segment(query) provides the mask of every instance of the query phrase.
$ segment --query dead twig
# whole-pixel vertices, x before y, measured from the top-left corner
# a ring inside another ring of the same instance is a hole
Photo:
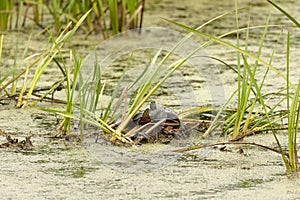
[[[174,152],[182,152],[194,150],[203,148],[207,147],[211,147],[221,145],[236,145],[234,144],[243,145],[249,145],[256,146],[272,151],[276,153],[282,154],[283,153],[279,150],[263,145],[252,142],[240,142],[232,141],[229,141],[225,142],[220,142],[208,144],[198,145],[193,146],[185,148],[181,148],[181,149],[174,150]],[[289,156],[288,152],[283,152],[285,156]]]

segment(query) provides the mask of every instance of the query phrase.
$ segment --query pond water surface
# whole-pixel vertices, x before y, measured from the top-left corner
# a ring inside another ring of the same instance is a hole
[[[202,149],[184,153],[172,152],[182,145],[179,140],[167,145],[144,145],[132,148],[116,147],[102,141],[95,142],[94,137],[85,137],[84,142],[52,140],[48,137],[54,135],[58,120],[56,116],[39,110],[40,107],[62,107],[45,103],[19,110],[12,104],[0,106],[0,130],[20,139],[31,133],[33,146],[30,150],[0,148],[0,183],[1,199],[300,199],[300,180],[297,174],[287,175],[280,155],[257,147],[239,145]],[[207,61],[203,58],[200,68],[190,68],[191,65],[184,65],[180,72],[171,79],[157,95],[156,99],[159,103],[173,108],[179,111],[190,106],[197,106],[209,103],[222,103],[236,87],[236,75],[219,63],[212,60]],[[170,19],[194,27],[198,26],[224,12],[234,9],[234,1],[224,0],[220,1],[194,0],[187,1],[151,0],[147,1],[144,27],[157,26],[170,29],[172,33],[158,35],[157,41],[153,35],[151,43],[158,41],[165,44],[178,38],[172,34],[181,30],[164,21],[160,17]],[[268,13],[272,13],[270,24],[287,24],[288,20],[277,12],[265,1],[239,1],[239,7],[252,5],[251,14],[251,25],[265,25]],[[272,62],[280,71],[285,69],[285,36],[277,40],[281,28],[271,28],[266,38],[262,57],[267,61],[274,47],[277,52]],[[85,58],[92,50],[96,42],[101,50],[101,41],[98,36],[89,36],[86,41],[85,36],[80,35],[74,37],[70,46],[74,47]],[[22,36],[26,42],[29,38],[28,33],[12,33],[6,35],[1,63],[6,67],[13,64],[13,48],[17,37]],[[216,44],[212,44],[206,48],[202,55],[215,56],[234,66],[236,65],[236,52]],[[232,13],[204,28],[206,32],[216,35],[220,35],[235,28],[235,15]],[[295,29],[290,26],[292,42],[291,59],[292,74],[291,81],[297,81],[299,72],[297,68],[299,61],[299,37]],[[267,132],[246,138],[245,141],[255,142],[276,148],[276,143],[272,135]],[[283,81],[274,73],[270,72],[267,79],[265,91],[276,91],[283,87]],[[30,43],[29,53],[34,53],[46,47],[46,35],[32,36]],[[250,32],[249,49],[256,53],[264,29],[256,29]],[[50,68],[40,82],[43,86],[51,84],[57,79],[57,68]],[[296,16],[300,9],[296,1],[280,1],[283,7]],[[243,10],[240,14],[240,26],[246,26],[248,17],[248,10]],[[138,55],[134,64],[148,62],[147,52]],[[131,65],[125,63],[124,58],[120,57],[113,64],[116,71],[124,65]],[[278,132],[281,143],[286,144],[287,137],[284,132]],[[259,67],[257,77],[262,77],[266,67]],[[229,42],[236,43],[236,35],[225,37]],[[218,70],[218,80],[214,80],[213,73],[211,66]],[[111,71],[107,70],[107,79],[113,81],[119,77],[109,77]],[[175,81],[179,76],[185,77],[185,82]],[[23,49],[26,45],[19,41],[19,48]],[[205,39],[195,37],[194,40],[200,42]],[[218,94],[211,100],[215,88]],[[210,141],[222,140],[222,138],[210,138]],[[6,142],[3,134],[0,142]],[[190,140],[188,144],[196,143],[196,140]],[[241,33],[242,42],[246,34]],[[209,87],[214,83],[217,87]],[[135,73],[130,71],[129,75]]]

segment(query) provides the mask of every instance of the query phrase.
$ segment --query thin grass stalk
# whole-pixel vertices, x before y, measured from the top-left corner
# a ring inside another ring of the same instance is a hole
[[[180,112],[179,113],[180,118],[187,118],[187,117],[195,114],[199,114],[210,113],[214,111],[214,112],[219,111],[221,111],[219,110],[223,108],[222,107],[216,108],[210,105],[205,106],[197,107],[196,107],[184,110]],[[224,109],[225,112],[235,112],[235,110],[231,109]]]
[[[247,117],[245,121],[241,122],[242,125],[243,123],[243,132],[250,132],[248,131],[247,131],[247,127],[249,127],[250,122],[253,121],[251,125],[251,129],[255,129],[255,127],[260,126],[260,125],[264,119],[265,118],[262,118],[256,122],[254,120],[259,112],[260,111],[255,112],[257,113],[253,115],[252,113],[254,106],[258,99],[257,100],[258,97],[253,87],[249,87],[255,95],[255,99],[252,102],[251,106],[247,106],[246,110],[250,109],[248,112]],[[224,123],[226,125],[224,128],[224,133],[231,132],[229,129],[231,128],[235,118],[236,114],[236,113],[228,117]],[[233,70],[236,74],[237,72],[237,71],[229,65],[223,61],[220,60],[213,57],[210,57],[222,63],[226,66]],[[266,76],[269,70],[269,68],[268,67],[261,82],[259,91],[261,89],[266,78]],[[284,99],[284,97],[282,100],[277,103],[277,105],[273,106],[269,112],[272,113],[275,109]],[[274,48],[273,50],[270,59],[269,64],[271,64],[272,63],[272,59],[274,55]],[[265,26],[265,31],[263,32],[266,32],[266,28],[270,26],[268,25]],[[281,31],[281,34],[278,36],[281,37],[282,33]],[[247,40],[247,35],[246,37],[246,42]],[[275,117],[275,115],[271,117]],[[260,40],[263,41],[263,40],[264,39]]]
[[[70,70],[67,70],[66,77],[66,81],[67,85],[66,90],[67,96],[66,113],[68,113],[73,114],[72,109],[72,101],[69,100],[72,100],[71,89],[71,74]],[[61,120],[60,126],[58,126],[57,130],[62,130],[64,134],[66,133],[70,133],[71,118],[67,117],[63,117],[62,122]]]
[[[99,64],[97,59],[96,52],[95,50],[95,52],[96,60],[94,64],[94,70],[88,76],[84,82],[83,81],[82,75],[80,75],[80,82],[78,91],[80,91],[79,96],[78,94],[76,99],[72,102],[77,105],[77,102],[80,102],[80,117],[84,117],[83,111],[82,109],[90,110],[93,114],[96,111],[98,103],[103,101],[102,99],[103,93],[105,86],[105,81],[102,82],[101,77],[101,73],[99,65],[101,65],[101,63]],[[105,113],[107,113],[105,112],[109,113],[110,105],[108,106],[104,109],[102,103],[101,105],[101,110],[104,110],[105,114],[101,113],[100,114],[101,118],[108,118]],[[104,57],[103,61],[106,59]],[[103,120],[106,121],[105,119]]]
[[[289,41],[289,31],[288,34],[287,49],[286,58],[287,56],[286,63],[286,75],[287,79],[286,84],[286,93],[287,91],[286,97],[287,101],[288,119],[288,151],[291,153],[293,153],[293,144],[290,143],[294,142],[290,140],[292,140],[292,133],[294,124],[292,121],[293,119],[292,114],[295,113],[291,111],[290,108],[290,102],[289,97],[290,93],[289,80],[289,56],[290,52]],[[293,155],[289,155],[289,162],[285,162],[285,165],[288,172],[293,171],[293,166],[291,163],[293,159]]]
[[[288,38],[287,44],[286,61],[286,75],[287,79],[286,84],[286,94],[287,110],[289,115],[288,120],[290,120],[290,96],[289,98],[290,94],[290,88],[289,83],[290,71],[289,73],[290,68],[289,61],[290,61],[289,56],[290,56],[290,52],[289,35],[289,31],[288,34],[287,38]],[[291,122],[288,123],[289,129],[291,125]],[[288,132],[289,134],[289,131]]]
[[[231,144],[244,145],[249,145],[261,147],[261,148],[269,150],[274,152],[277,153],[281,154],[281,151],[277,150],[278,149],[272,148],[267,146],[252,142],[241,142],[233,141],[230,141],[226,142],[218,142],[210,144],[196,145],[189,147],[182,148],[180,149],[174,150],[174,152],[181,152],[190,151],[207,147],[211,147],[219,145],[227,145]],[[286,152],[285,156],[288,156]]]
[[[293,144],[294,150],[294,157],[293,164],[296,168],[295,167],[296,171],[298,171],[300,167],[299,163],[299,159],[297,151],[297,137],[299,128],[299,124],[300,108],[300,103],[297,98],[297,100],[298,102],[296,118],[296,125],[293,138],[294,138]],[[299,97],[300,85],[300,81],[299,79],[298,86],[298,95]]]
[[[2,54],[3,42],[4,36],[5,35],[1,34],[0,41],[0,62],[2,58]],[[0,88],[2,85],[3,81],[7,79],[8,75],[6,76],[2,74],[2,69],[0,72]]]
[[[62,6],[61,8],[62,1],[57,0],[53,0],[50,2],[45,3],[46,7],[47,7],[50,14],[52,15],[54,23],[53,21],[53,25],[56,33],[59,33],[61,28],[61,24],[60,17],[62,13]]]
[[[142,5],[140,5],[130,17],[127,21],[125,25],[124,24],[126,30],[127,29],[132,29],[137,27],[138,18],[139,14],[141,15],[143,9]]]
[[[288,146],[289,158],[289,162],[291,169],[291,171],[297,171],[299,167],[298,165],[298,161],[296,145],[296,138],[298,129],[299,119],[299,107],[298,102],[300,86],[300,80],[299,80],[297,89],[296,89],[292,103],[292,104],[289,111],[288,122]]]
[[[142,0],[141,5],[142,6],[140,20],[139,28],[141,29],[142,28],[143,18],[145,7],[145,0]]]
[[[138,1],[136,0],[126,0],[128,1],[127,3],[129,14],[129,18],[132,18],[132,20],[130,20],[129,24],[129,28],[131,29],[137,27],[137,23],[138,21],[136,16],[138,15],[135,14],[138,7]]]
[[[128,87],[125,87],[121,93],[120,96],[117,101],[115,105],[113,110],[112,111],[111,116],[113,116],[117,115],[117,112],[119,108],[120,108],[123,101],[124,101],[124,105],[122,114],[121,119],[122,122],[125,116],[125,114],[127,110],[127,105],[126,101],[127,103],[128,93]]]
[[[126,30],[125,23],[126,25],[126,15],[128,11],[127,4],[128,4],[128,0],[121,0],[119,4],[119,9],[118,7],[119,11],[118,10],[119,21],[120,31],[122,32]]]
[[[18,43],[19,39],[17,37],[16,42],[16,46],[14,60],[14,66],[12,72],[12,77],[14,78],[16,75],[16,71],[18,67],[17,60]],[[27,80],[29,72],[29,70],[27,67],[26,70],[25,74],[21,91],[21,96],[24,93],[27,86]],[[24,60],[27,53],[30,41],[31,35],[28,41],[22,56],[22,60],[23,58]],[[16,90],[15,83],[18,79],[18,77],[16,80],[11,83],[11,87],[12,91],[11,90],[11,95],[15,94]]]
[[[96,2],[93,5],[95,11],[98,11],[95,13],[97,13],[99,20],[100,27],[102,30],[103,38],[105,39],[107,38],[109,34],[108,33],[108,29],[106,23],[106,15],[105,15],[103,2],[102,0],[93,1]]]
[[[18,27],[19,29],[20,26],[25,27],[27,18],[28,16],[30,5],[31,4],[26,4],[25,6],[25,2],[21,2],[18,8],[18,11],[20,15],[18,16],[23,15],[22,24],[20,24],[18,20],[20,19],[18,18],[17,17],[17,22],[16,27]],[[21,20],[21,17],[20,18]]]
[[[247,70],[243,70],[243,77],[242,81],[238,79],[238,91],[242,91],[238,93],[238,112],[236,116],[237,116],[235,123],[234,131],[232,136],[233,138],[237,137],[240,133],[240,130],[241,122],[245,113],[245,110],[247,106],[247,104],[252,86],[252,80],[254,80],[255,79],[250,79],[249,85],[248,82],[248,75]],[[260,56],[263,43],[266,33],[270,16],[271,15],[269,15],[261,40],[259,47],[258,53],[257,54],[257,58],[261,57]],[[253,112],[249,112],[246,122],[241,130],[245,131],[248,127],[249,121],[251,118],[250,114]],[[256,70],[258,63],[256,60],[252,71],[253,75],[254,76],[255,76]],[[247,29],[246,38],[246,47],[245,51],[247,51],[248,39],[248,35],[249,29]],[[240,78],[240,70],[239,55],[238,58],[238,78]],[[254,100],[250,109],[253,111],[254,107],[256,100]],[[236,16],[236,22],[238,25],[238,16]],[[245,68],[249,68],[250,70],[250,66],[245,66]],[[244,65],[247,65],[247,62],[244,62]],[[238,37],[238,33],[237,36],[237,41],[239,40]],[[249,26],[249,19],[248,21],[248,28]],[[237,44],[237,47],[239,47],[239,44]],[[244,56],[244,59],[246,59],[246,56]],[[242,83],[241,85],[239,84]]]
[[[172,49],[153,70],[152,72],[151,68],[153,68],[159,55],[161,51],[160,49],[154,57],[150,64],[149,69],[150,74],[145,73],[145,78],[141,79],[142,81],[142,86],[138,91],[133,103],[130,108],[129,111],[128,115],[132,115],[131,118],[137,110],[137,107],[141,107],[142,104],[140,104],[143,99],[146,95],[147,91],[148,93],[150,89],[153,85],[155,83],[161,78],[165,76],[166,72],[167,73],[174,68],[173,67],[177,65],[179,61],[172,64],[160,73],[158,73],[159,70],[163,64],[166,60],[166,59],[174,49]],[[192,53],[194,53],[200,49],[201,47],[199,48]]]
[[[93,112],[95,112],[97,107],[98,102],[100,97],[102,85],[101,76],[101,68],[98,63],[98,60],[96,55],[96,51],[95,50],[95,55],[96,59],[94,65],[94,72],[92,80],[93,82],[93,89],[95,86],[93,93],[95,96],[91,98],[92,102],[91,101],[91,106],[90,110]],[[104,87],[103,88],[104,90]]]
[[[1,34],[0,41],[0,61],[2,58],[2,54],[3,44],[4,36],[5,35]]]
[[[19,5],[16,9],[17,14],[16,15],[16,19],[15,28],[16,26],[17,30],[20,30],[22,26],[23,28],[25,25],[26,18],[27,16],[27,12],[26,14],[27,9],[26,8],[24,12],[24,3],[23,1],[19,1]],[[21,19],[23,19],[23,23],[22,21]]]
[[[289,112],[288,115],[288,144],[289,160],[290,170],[293,171],[297,171],[299,167],[297,152],[297,144],[296,139],[298,130],[299,120],[299,114],[300,104],[298,104],[299,100],[300,83],[299,79],[297,88],[295,91],[291,106],[290,105],[289,96],[290,92],[289,91],[289,84],[287,84],[287,107]],[[290,34],[288,31],[287,40],[286,67],[287,79],[290,75],[289,70],[290,66],[289,62],[290,56]]]
[[[121,85],[122,80],[125,74],[125,71],[124,73],[120,79],[119,79],[117,87],[113,90],[113,94],[111,95],[108,103],[106,107],[104,108],[102,104],[103,102],[103,94],[105,87],[105,81],[101,81],[101,70],[100,72],[101,66],[100,68],[101,63],[98,63],[97,57],[96,54],[96,50],[95,52],[96,60],[95,60],[93,73],[91,73],[82,86],[80,86],[79,90],[82,91],[86,91],[79,95],[83,95],[85,96],[84,103],[85,101],[85,105],[83,108],[88,110],[94,114],[96,110],[99,103],[100,102],[101,103],[100,107],[101,107],[100,111],[101,109],[100,117],[103,122],[108,123],[108,120],[113,120],[111,114],[113,110],[113,101],[116,97],[118,94],[119,89]],[[105,58],[100,62],[104,62],[109,55]],[[77,99],[76,101],[73,102],[77,102]],[[106,128],[104,131],[107,130]]]
[[[89,32],[92,32],[94,29],[93,15],[88,15],[86,19],[86,22],[88,26],[89,30]],[[93,8],[90,6],[92,6],[90,1],[83,1],[82,3],[82,7],[81,12],[83,13],[85,13],[89,10]]]
[[[277,122],[287,117],[287,115],[281,115],[277,118],[274,117],[274,116],[270,116],[270,118],[272,117],[273,120],[271,121],[266,122],[267,120],[266,118],[258,120],[256,124],[258,124],[257,126],[253,126],[251,129],[246,132],[245,132],[237,137],[231,140],[232,141],[238,141],[243,138],[247,136],[251,135],[260,131],[275,130],[274,125],[278,123]]]
[[[238,136],[239,134],[240,127],[240,123],[242,116],[243,112],[242,111],[242,107],[244,107],[242,104],[242,88],[240,87],[244,86],[242,85],[247,86],[241,83],[241,70],[240,58],[240,54],[239,52],[235,52],[237,53],[237,62],[238,74],[238,78],[237,83],[238,81],[237,98],[237,108],[236,120],[234,126],[234,130],[232,136],[234,138]],[[237,8],[238,8],[237,4],[237,0],[235,0],[235,11],[236,31],[237,38],[236,39],[237,43],[236,45],[239,49],[239,33],[238,16],[238,12]],[[245,81],[245,75],[244,73],[243,76],[244,77],[242,80]],[[244,72],[246,72],[245,70]]]
[[[83,141],[84,131],[85,126],[84,119],[84,107],[86,107],[86,102],[84,97],[85,97],[83,90],[79,89],[78,91],[78,95],[80,99],[79,110],[80,110],[79,121],[79,129],[82,142]],[[83,85],[83,78],[81,72],[79,72],[78,84],[79,88]],[[75,82],[74,84],[76,84]]]
[[[98,68],[94,70],[94,71],[84,83],[82,80],[82,75],[79,81],[80,85],[79,86],[80,110],[80,114],[78,117],[74,115],[64,115],[68,112],[55,111],[53,110],[50,112],[55,112],[61,115],[68,117],[72,116],[72,118],[76,119],[80,119],[81,128],[81,135],[84,128],[84,124],[87,123],[96,127],[98,127],[107,133],[121,141],[127,143],[132,143],[129,139],[124,138],[121,134],[117,134],[115,130],[111,128],[107,121],[110,116],[112,109],[112,102],[115,98],[117,94],[118,86],[114,91],[114,93],[110,99],[109,105],[105,108],[104,115],[100,114],[101,116],[100,118],[95,112],[96,107],[98,103],[97,96],[99,100],[102,97],[105,84],[100,83],[101,87],[96,87],[97,83],[101,82],[101,77],[98,69],[99,67],[97,63],[99,62],[95,62],[94,68]],[[95,84],[90,85],[91,80]],[[77,102],[76,99],[73,104]],[[121,79],[119,84],[120,86]],[[79,106],[74,105],[75,107]]]
[[[112,28],[111,26],[113,33],[114,34],[118,34],[120,29],[119,28],[119,23],[118,6],[118,0],[108,0],[108,4],[110,15],[110,21]]]
[[[17,37],[14,51],[14,60],[13,64],[12,77],[15,77],[17,68],[18,68],[17,63],[17,57],[19,46],[19,37]],[[19,79],[16,79],[16,81],[12,82],[11,87],[11,93],[13,96],[16,92],[16,84],[17,80]]]
[[[35,23],[40,24],[41,24],[43,13],[42,8],[43,4],[43,0],[36,0],[36,4],[35,2],[33,13],[34,11],[34,19]]]
[[[73,101],[76,85],[77,79],[79,74],[82,61],[82,59],[78,59],[75,52],[73,52],[74,58],[74,62],[73,73],[73,77],[72,81],[70,77],[71,76],[71,72],[70,68],[67,72],[67,78],[66,76],[67,82],[67,101],[66,112],[72,114],[73,112]],[[70,133],[71,125],[71,118],[65,118],[65,121],[63,131],[67,133]]]

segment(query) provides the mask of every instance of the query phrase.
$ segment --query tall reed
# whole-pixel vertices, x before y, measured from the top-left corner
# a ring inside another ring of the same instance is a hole
[[[12,0],[4,0],[6,1],[1,1],[0,6],[0,28],[3,30],[5,30],[9,28],[10,27],[13,13],[13,5],[14,1]]]
[[[52,37],[53,43],[49,48],[48,50],[43,53],[31,64],[26,67],[26,69],[17,75],[17,77],[22,76],[20,75],[25,74],[25,77],[23,87],[20,92],[17,104],[17,107],[26,107],[31,96],[34,90],[36,85],[38,82],[44,71],[49,65],[53,60],[57,54],[60,54],[61,49],[63,46],[70,38],[80,26],[86,17],[89,13],[88,11],[75,25],[74,28],[69,31],[68,32],[68,27],[70,27],[72,23],[69,23],[64,31],[56,38]],[[34,74],[33,78],[30,83],[30,86],[27,82],[27,77],[29,72],[31,68],[35,66],[37,64]],[[49,34],[51,35],[50,31]],[[24,97],[25,94],[25,99]]]
[[[86,18],[85,23],[79,28],[88,34],[101,32],[104,39],[108,38],[111,34],[117,34],[125,30],[137,28],[142,26],[143,13],[144,13],[145,0],[140,1],[138,0],[96,0],[92,1],[78,0],[59,0],[45,1],[41,0],[27,1],[20,1],[8,0],[0,2],[0,27],[3,31],[11,27],[12,20],[16,22],[16,27],[25,27],[26,21],[31,18],[38,26],[47,29],[52,28],[57,35],[64,29],[69,22],[77,23],[84,14],[90,10],[93,10]],[[47,22],[43,21],[45,14],[51,15],[50,22],[49,21],[49,17]],[[23,16],[23,22],[20,21]]]

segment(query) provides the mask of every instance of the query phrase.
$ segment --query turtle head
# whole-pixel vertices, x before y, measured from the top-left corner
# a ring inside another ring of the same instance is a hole
[[[155,101],[151,101],[150,105],[150,109],[153,110],[157,109],[156,104],[156,102]]]
[[[150,109],[148,107],[142,114],[142,115],[138,123],[139,125],[143,125],[152,121],[151,120],[149,113],[150,113]]]

